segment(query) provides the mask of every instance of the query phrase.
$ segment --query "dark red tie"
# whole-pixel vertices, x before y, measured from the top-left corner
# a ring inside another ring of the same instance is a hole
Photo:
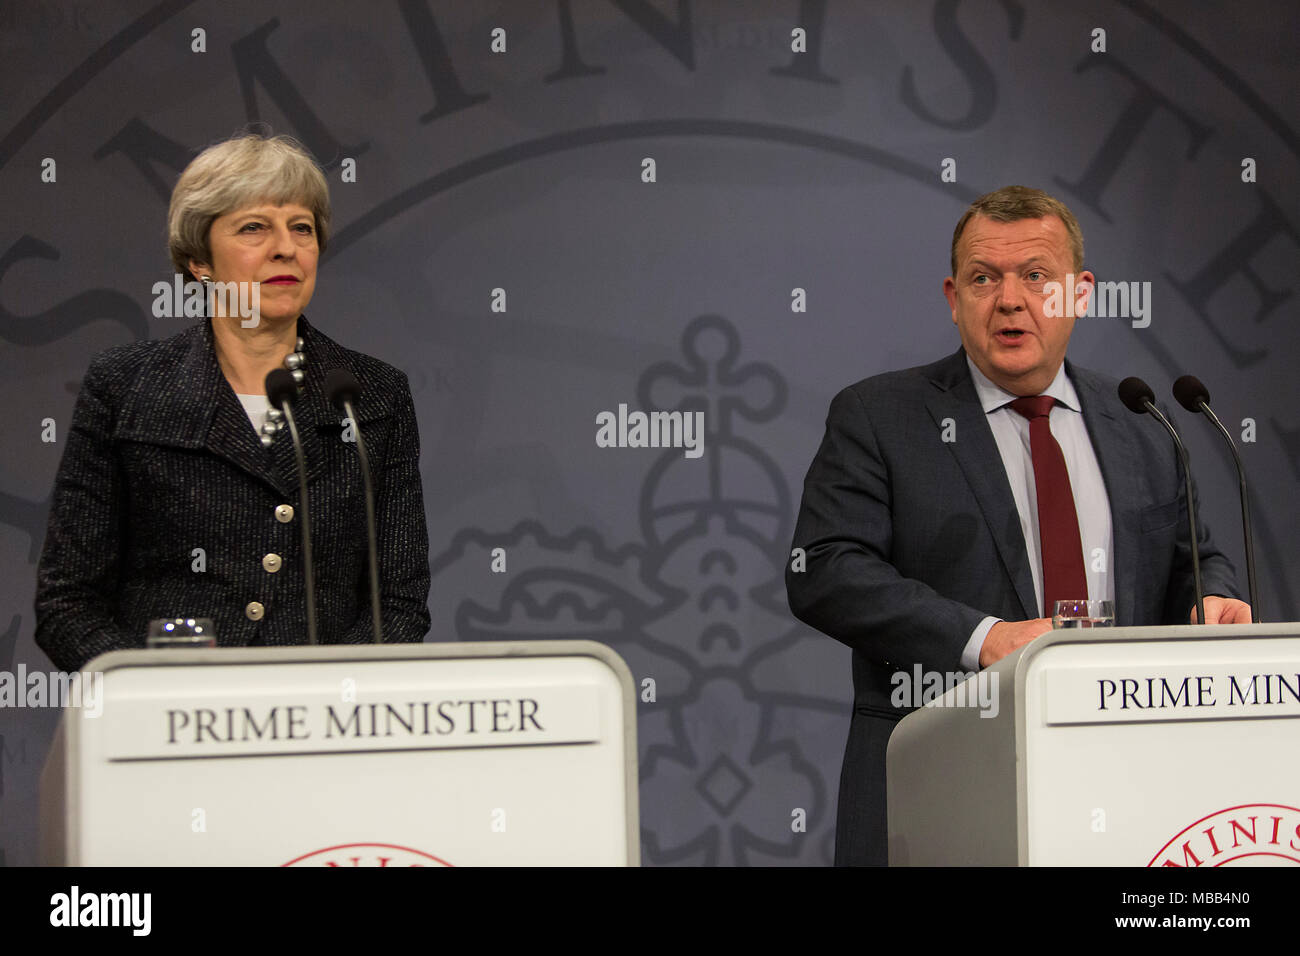
[[[1056,600],[1088,599],[1088,590],[1076,510],[1064,456],[1049,427],[1049,414],[1055,403],[1054,397],[1041,396],[1021,397],[1010,404],[1013,409],[1029,420],[1032,459],[1035,479],[1043,578],[1044,614],[1051,617]]]

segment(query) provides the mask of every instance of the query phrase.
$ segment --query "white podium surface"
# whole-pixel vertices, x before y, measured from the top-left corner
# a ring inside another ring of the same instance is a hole
[[[45,863],[79,865],[638,865],[639,857],[634,689],[628,668],[612,649],[585,640],[112,652],[88,664],[87,672],[103,672],[101,716],[65,710],[42,780],[42,855]]]
[[[1052,631],[987,670],[981,680],[998,676],[997,717],[982,717],[980,708],[954,704],[979,699],[958,687],[900,721],[888,743],[888,797],[891,864],[932,865],[967,864],[1189,866],[1300,864],[1300,623],[1217,627],[1158,627]]]

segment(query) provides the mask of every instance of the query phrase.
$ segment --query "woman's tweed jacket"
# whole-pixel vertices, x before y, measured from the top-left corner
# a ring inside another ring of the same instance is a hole
[[[94,357],[82,384],[56,481],[37,584],[35,639],[59,668],[72,671],[112,648],[143,647],[149,619],[179,616],[212,617],[220,646],[303,644],[307,639],[298,485],[292,441],[285,427],[265,449],[217,361],[210,322],[206,319],[175,337],[114,347]],[[341,414],[328,405],[321,388],[326,371],[339,366],[354,372],[362,388],[355,408],[374,472],[384,640],[419,643],[430,628],[428,544],[421,486],[417,425],[408,380],[402,372],[377,359],[343,348],[299,317],[298,334],[304,339],[305,389],[294,408],[307,462],[320,643],[360,643],[372,641],[362,480],[355,442],[344,441]]]

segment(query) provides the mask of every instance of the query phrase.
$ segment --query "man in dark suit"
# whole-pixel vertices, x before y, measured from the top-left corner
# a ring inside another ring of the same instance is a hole
[[[963,347],[937,363],[868,378],[839,392],[830,406],[824,439],[808,472],[793,545],[805,553],[806,566],[793,560],[785,578],[794,615],[853,648],[854,707],[840,785],[835,862],[842,865],[887,863],[885,756],[889,733],[910,708],[891,701],[895,672],[922,671],[950,675],[986,667],[1051,629],[1052,606],[1057,599],[1112,600],[1117,626],[1187,623],[1195,614],[1183,477],[1168,435],[1151,417],[1134,415],[1118,400],[1115,381],[1064,361],[1075,315],[1083,314],[1095,278],[1083,269],[1083,242],[1076,220],[1063,204],[1039,190],[1008,186],[975,201],[954,230],[951,275],[943,286]],[[1250,622],[1250,608],[1238,599],[1233,569],[1201,527],[1198,538],[1208,623]]]

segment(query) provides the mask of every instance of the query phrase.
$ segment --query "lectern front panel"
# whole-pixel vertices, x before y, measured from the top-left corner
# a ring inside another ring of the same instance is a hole
[[[294,648],[247,651],[136,652],[105,656],[102,717],[67,715],[66,862],[88,865],[620,865],[636,862],[635,744],[628,731],[630,677],[584,642],[545,642],[560,652],[499,654],[500,645],[416,645],[411,648]],[[462,648],[462,657],[429,656],[448,647]]]
[[[1054,643],[1030,659],[1025,677],[1025,789],[1027,863],[1039,865],[1083,864],[1192,866],[1300,864],[1300,638],[1240,639],[1231,641],[1155,640],[1091,644]]]

